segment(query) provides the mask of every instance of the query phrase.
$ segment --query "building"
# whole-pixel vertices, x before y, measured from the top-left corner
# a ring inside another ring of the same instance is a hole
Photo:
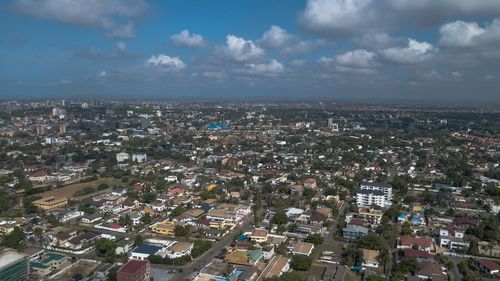
[[[290,259],[286,257],[280,256],[278,256],[273,259],[272,259],[264,270],[262,275],[264,279],[270,278],[277,277],[281,276],[283,273],[289,271],[290,267]]]
[[[177,258],[188,255],[190,254],[192,249],[193,249],[193,243],[185,242],[177,242],[167,248],[167,256],[172,259]]]
[[[267,241],[268,232],[264,229],[254,229],[250,235],[251,236],[249,236],[251,240],[256,242],[258,243],[262,243]]]
[[[45,182],[49,180],[49,177],[46,172],[42,171],[38,171],[38,172],[33,173],[29,175],[29,180],[33,182],[41,183]]]
[[[133,154],[132,156],[132,160],[133,162],[142,163],[147,161],[147,156],[144,152],[144,154]]]
[[[152,245],[141,245],[131,251],[131,258],[133,259],[142,261],[147,259],[149,256],[154,255],[160,250],[161,250],[161,247],[156,246]]]
[[[368,234],[368,228],[367,228],[363,226],[351,224],[349,224],[344,228],[343,229],[343,236],[345,239],[354,240],[355,240]]]
[[[378,268],[379,266],[378,255],[379,257],[379,251],[366,249],[362,249],[363,256],[363,260],[362,265],[364,267]]]
[[[400,249],[410,249],[419,248],[417,249],[423,251],[427,252],[430,252],[432,247],[432,242],[431,238],[423,237],[403,236],[399,236],[398,239],[397,248]]]
[[[453,229],[440,229],[439,243],[441,247],[445,247],[451,250],[463,249],[467,249],[469,247],[469,243],[464,240],[464,232]]]
[[[145,281],[149,279],[150,273],[150,265],[148,260],[143,261],[135,260],[130,260],[119,269],[117,273],[117,281]]]
[[[26,256],[10,250],[6,250],[0,254],[0,280],[10,281],[27,280],[29,279],[29,258]]]
[[[45,210],[51,210],[56,208],[60,208],[65,206],[68,204],[68,200],[65,198],[55,198],[56,197],[52,196],[44,198],[37,200],[32,203],[39,208]]]
[[[116,154],[116,158],[117,162],[123,162],[128,161],[130,157],[128,153],[124,152],[121,152]]]
[[[383,183],[367,182],[362,182],[359,187],[356,194],[356,201],[358,207],[369,207],[373,205],[376,205],[384,208],[388,208],[392,206],[392,186],[388,184]]]
[[[314,248],[314,244],[306,242],[298,241],[293,247],[291,252],[295,255],[304,255],[309,256]]]
[[[500,271],[500,265],[494,261],[492,260],[481,258],[477,258],[479,259],[474,259],[473,263],[476,268],[482,272],[487,274],[494,275],[498,274]]]
[[[156,224],[152,229],[152,231],[156,233],[170,236],[174,236],[175,232],[175,226],[174,222],[170,221],[164,221],[164,222]]]
[[[304,188],[309,189],[315,189],[317,186],[317,180],[313,178],[306,178],[304,181],[303,186],[304,184]]]

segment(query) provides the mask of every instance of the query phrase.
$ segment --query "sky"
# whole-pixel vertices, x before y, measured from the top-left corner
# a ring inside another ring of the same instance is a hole
[[[203,98],[258,99],[262,98],[287,99],[311,99],[318,98],[376,100],[387,100],[500,102],[500,0],[218,0],[210,1],[196,0],[0,0],[0,99],[25,98],[129,98],[136,99]]]

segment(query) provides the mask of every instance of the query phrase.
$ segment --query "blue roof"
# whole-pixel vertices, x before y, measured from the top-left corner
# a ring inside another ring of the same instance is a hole
[[[137,253],[153,255],[159,250],[162,248],[157,246],[151,245],[141,245],[143,246],[139,246],[132,251],[132,252]]]
[[[207,125],[207,129],[213,130],[228,129],[229,129],[229,125],[220,123],[217,123],[213,124]]]

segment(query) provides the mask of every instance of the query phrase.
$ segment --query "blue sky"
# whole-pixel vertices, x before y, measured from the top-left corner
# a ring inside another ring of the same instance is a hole
[[[25,97],[47,98],[51,97],[158,98],[185,97],[254,99],[260,97],[293,98],[332,98],[424,100],[500,101],[500,0],[293,0],[212,1],[82,0],[10,0],[0,2],[0,97],[10,98]]]

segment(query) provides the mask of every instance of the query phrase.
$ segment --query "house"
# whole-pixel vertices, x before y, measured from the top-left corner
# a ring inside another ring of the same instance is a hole
[[[102,220],[102,215],[98,213],[93,213],[95,214],[90,214],[85,216],[81,218],[81,220],[83,223],[92,224],[97,222],[101,220]]]
[[[398,239],[397,248],[400,249],[412,249],[416,247],[420,250],[427,252],[431,251],[432,244],[432,240],[430,238],[426,237],[401,236]]]
[[[355,240],[368,234],[368,228],[367,228],[363,226],[351,224],[349,224],[344,228],[343,229],[343,237],[346,239],[351,240]]]
[[[18,223],[15,221],[8,221],[4,220],[0,222],[0,234],[2,235],[6,235],[12,232],[17,225],[18,227]]]
[[[283,273],[289,271],[290,267],[290,259],[286,257],[281,256],[277,256],[268,263],[261,276],[265,279],[281,276]]]
[[[305,189],[315,189],[317,186],[317,180],[313,178],[307,178],[304,180],[304,184],[303,184]]]
[[[440,264],[432,263],[421,263],[420,265],[419,263],[419,268],[415,273],[416,276],[421,280],[443,281],[447,280],[447,276]]]
[[[310,223],[315,224],[322,225],[328,222],[329,216],[324,214],[324,213],[317,211],[313,211],[309,217]]]
[[[476,258],[478,259],[474,259],[473,264],[477,269],[484,273],[490,274],[491,275],[495,275],[499,273],[500,271],[500,265],[494,261],[492,260],[481,258]]]
[[[123,162],[128,161],[130,157],[128,153],[124,152],[121,152],[116,154],[116,161],[119,162]]]
[[[107,280],[110,272],[114,267],[114,264],[112,263],[105,263],[98,267],[95,271],[94,276],[96,280]]]
[[[269,260],[275,255],[274,246],[272,245],[264,245],[266,246],[262,247],[263,256],[264,260],[268,261]]]
[[[124,196],[127,192],[128,191],[124,188],[117,188],[119,189],[114,189],[111,194],[114,196]]]
[[[440,229],[439,243],[441,247],[445,247],[451,250],[464,249],[465,249],[469,247],[469,243],[464,240],[464,233],[465,232],[454,229],[456,228],[451,228],[445,229]]]
[[[429,253],[428,252],[414,249],[404,249],[402,255],[405,258],[410,258],[415,259],[420,262],[429,262],[433,260],[434,259],[434,255]]]
[[[71,211],[73,212],[69,212],[62,215],[59,219],[60,222],[66,222],[73,219],[78,218],[84,215],[84,212],[82,211]]]
[[[116,255],[124,254],[128,253],[133,245],[133,241],[130,239],[128,237],[117,242],[117,246],[115,250]]]
[[[167,249],[167,256],[172,259],[177,258],[188,255],[190,254],[192,249],[193,249],[193,243],[185,242],[177,242],[172,245],[170,245]]]
[[[57,198],[53,196],[49,196],[51,197],[47,197],[33,201],[33,204],[39,208],[45,210],[50,210],[63,207],[67,205],[69,201],[65,198]]]
[[[147,259],[150,255],[155,255],[160,249],[161,251],[161,247],[156,246],[152,245],[141,245],[132,250],[131,253],[130,257],[133,259],[142,261]]]
[[[262,243],[267,241],[268,231],[264,229],[254,229],[250,235],[251,236],[249,236],[251,240],[256,242],[258,243]]]
[[[175,226],[174,222],[170,221],[164,221],[164,222],[156,224],[152,229],[152,231],[156,233],[165,235],[172,236],[175,234]]]
[[[49,177],[46,172],[42,171],[38,171],[38,172],[33,173],[28,176],[29,180],[33,182],[41,183],[45,182],[49,180]]]
[[[378,255],[379,257],[379,251],[372,250],[366,249],[362,249],[363,256],[363,260],[362,265],[364,267],[378,268],[379,266]]]
[[[131,260],[126,263],[117,271],[116,280],[119,281],[127,281],[131,280],[138,281],[144,281],[149,280],[150,272],[150,264],[148,260],[140,261],[142,260]]]
[[[309,256],[314,248],[314,244],[306,242],[298,241],[292,248],[291,253],[295,255],[304,255]]]

